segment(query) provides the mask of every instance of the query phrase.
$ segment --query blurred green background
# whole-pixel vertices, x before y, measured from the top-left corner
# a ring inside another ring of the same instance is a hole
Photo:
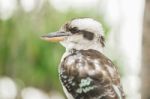
[[[121,75],[121,79],[127,99],[141,99],[141,93],[142,91],[144,97],[149,97],[149,92],[150,86],[149,81],[149,67],[150,61],[146,61],[149,59],[149,35],[150,31],[149,24],[149,7],[150,5],[149,0],[130,0],[0,0],[0,99],[66,99],[64,94],[59,80],[58,71],[58,67],[62,56],[65,50],[59,43],[51,43],[41,40],[40,36],[51,32],[56,31],[66,22],[74,18],[85,17],[90,17],[95,19],[101,22],[103,26],[105,34],[106,44],[104,51],[105,55],[109,57],[118,67]],[[141,72],[145,75],[141,78]],[[143,24],[143,18],[144,20],[144,27]],[[150,99],[148,98],[142,98],[143,99]],[[145,18],[144,15],[144,10],[145,12]],[[143,89],[141,90],[141,86]]]
[[[28,86],[34,86],[34,87],[42,89],[46,91],[55,90],[63,93],[62,90],[59,80],[58,73],[58,66],[61,59],[61,57],[65,50],[59,43],[51,43],[43,41],[40,38],[41,35],[54,31],[56,31],[67,21],[73,19],[71,18],[86,17],[91,17],[96,19],[102,22],[103,26],[105,29],[106,37],[109,29],[108,27],[103,20],[103,16],[102,15],[97,13],[96,7],[83,11],[76,11],[72,9],[69,10],[65,12],[60,12],[52,7],[49,3],[44,3],[44,4],[40,10],[38,9],[39,10],[34,9],[33,11],[29,12],[25,12],[18,2],[18,8],[14,15],[9,19],[7,20],[0,20],[0,76],[6,76],[10,77],[14,79],[18,86],[22,88]]]

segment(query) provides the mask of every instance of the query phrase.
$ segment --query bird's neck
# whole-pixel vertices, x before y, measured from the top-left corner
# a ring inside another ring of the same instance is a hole
[[[103,53],[103,48],[100,43],[94,42],[88,42],[90,43],[77,44],[73,44],[69,46],[69,44],[66,48],[66,51],[73,50],[71,49],[82,50],[86,50],[91,49],[96,50],[102,53]]]
[[[69,54],[72,49],[79,50],[85,50],[92,49],[100,52],[103,53],[103,46],[102,48],[101,44],[97,43],[92,43],[94,44],[85,44],[81,45],[77,44],[78,45],[67,46],[66,48],[66,52],[64,52]]]
[[[73,49],[78,50],[87,50],[92,49],[100,52],[103,53],[103,48],[100,47],[102,46],[96,45],[92,44],[94,45],[84,47],[84,45],[82,46],[77,46],[70,48],[66,49],[66,53],[67,52]]]
[[[79,50],[86,50],[91,49],[101,52],[99,53],[103,53],[103,49],[104,49],[100,43],[98,42],[88,42],[90,43],[86,43],[82,44],[84,43],[80,44],[71,43],[67,44],[61,43],[66,49],[66,50],[62,58],[63,61],[63,57],[64,58],[70,54],[72,49]]]

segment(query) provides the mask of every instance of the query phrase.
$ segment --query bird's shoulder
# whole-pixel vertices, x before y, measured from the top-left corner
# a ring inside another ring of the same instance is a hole
[[[75,97],[83,97],[83,99],[102,99],[99,97],[104,97],[108,99],[116,99],[110,97],[117,97],[112,85],[117,86],[118,90],[121,91],[120,80],[119,74],[117,69],[110,59],[109,59],[103,54],[95,50],[89,49],[91,50],[76,50],[74,51],[63,59],[63,60],[60,67],[60,78],[63,84],[70,93]],[[109,94],[109,95],[106,94],[110,93]]]
[[[113,62],[102,53],[98,51],[90,49],[88,50],[76,50],[74,51],[70,54],[64,58],[61,64],[61,68],[65,70],[66,70],[66,71],[69,75],[73,75],[73,76],[77,75],[81,77],[88,76],[86,75],[90,76],[94,76],[98,74],[99,74],[100,77],[100,74],[107,76],[109,76],[113,79],[115,79],[117,76],[119,79],[119,75],[117,67],[113,64]]]

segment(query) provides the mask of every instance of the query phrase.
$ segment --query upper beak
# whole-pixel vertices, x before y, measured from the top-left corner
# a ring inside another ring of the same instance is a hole
[[[49,34],[41,36],[41,39],[51,42],[56,42],[63,41],[67,35],[68,37],[69,35],[69,33],[63,32],[58,32],[60,31],[56,32],[50,33]]]

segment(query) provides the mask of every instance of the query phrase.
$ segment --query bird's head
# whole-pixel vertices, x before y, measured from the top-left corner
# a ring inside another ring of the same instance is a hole
[[[79,19],[74,19],[68,22],[61,27],[59,31],[42,36],[42,40],[43,39],[47,41],[54,42],[59,42],[67,49],[85,49],[90,49],[101,50],[104,46],[104,42],[103,29],[101,23],[93,19],[89,18],[77,18]]]

